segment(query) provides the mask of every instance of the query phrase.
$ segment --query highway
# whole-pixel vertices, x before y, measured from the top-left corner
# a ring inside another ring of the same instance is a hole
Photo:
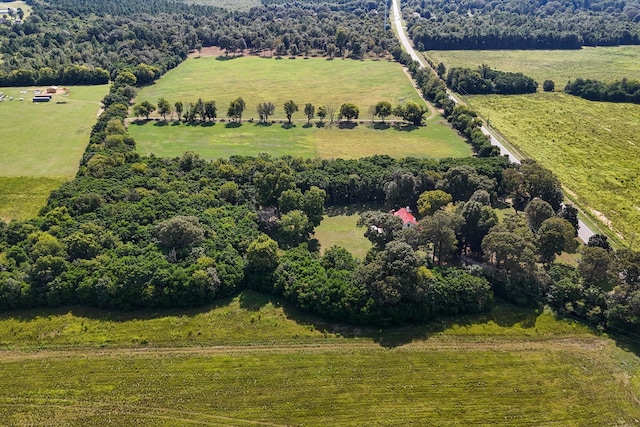
[[[423,60],[414,49],[407,36],[402,23],[400,8],[400,0],[392,0],[392,5],[393,19],[397,34],[404,49],[416,61],[420,64],[420,68],[424,68],[427,66]],[[507,147],[503,145],[488,127],[484,125],[481,128],[482,132],[490,138],[492,145],[497,146],[500,150],[501,155],[506,155],[512,163],[521,164],[520,160]],[[594,231],[581,220],[579,218],[578,223],[578,236],[584,243],[588,242],[589,238],[595,234]],[[457,104],[463,103],[457,96],[447,89],[449,98]]]

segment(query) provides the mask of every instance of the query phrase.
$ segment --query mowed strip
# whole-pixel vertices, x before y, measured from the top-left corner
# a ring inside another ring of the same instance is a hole
[[[640,412],[622,378],[625,374],[612,363],[612,354],[622,351],[606,340],[551,339],[538,342],[505,341],[501,342],[420,342],[390,349],[375,343],[335,343],[294,346],[253,346],[225,348],[149,349],[84,349],[22,353],[0,352],[0,417],[11,424],[52,422],[62,424],[103,425],[107,422],[148,425],[184,425],[189,423],[239,425],[386,425],[448,423],[452,425],[488,424],[591,425],[630,424]]]
[[[0,220],[8,221],[12,219],[25,219],[35,217],[39,211],[45,205],[51,191],[58,188],[64,182],[69,178],[41,177],[0,177]]]

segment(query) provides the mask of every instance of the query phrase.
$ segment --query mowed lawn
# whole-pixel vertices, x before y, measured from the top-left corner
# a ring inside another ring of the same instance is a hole
[[[611,226],[618,236],[631,240],[640,229],[640,141],[640,105],[592,102],[560,93],[539,93],[531,95],[511,96],[473,96],[465,100],[485,118],[490,117],[491,124],[527,155],[554,171],[564,185],[574,193],[581,205],[590,207],[591,214]]]
[[[477,51],[427,51],[426,54],[436,63],[443,62],[448,69],[452,67],[466,67],[475,68],[484,63],[495,69],[512,72],[521,72],[533,78],[538,82],[541,92],[543,80],[553,80],[557,91],[562,91],[569,79],[574,80],[579,77],[608,81],[619,79],[625,77],[639,79],[640,46],[619,46],[617,47],[584,47],[579,50],[499,50]]]
[[[433,117],[424,128],[375,129],[370,126],[367,109],[381,100],[387,100],[394,105],[409,101],[422,102],[398,63],[383,61],[367,61],[312,59],[284,59],[249,57],[221,60],[211,57],[189,59],[162,77],[156,84],[142,89],[136,99],[137,103],[146,100],[155,103],[162,96],[173,105],[177,101],[194,102],[200,97],[204,100],[216,100],[219,118],[225,118],[230,101],[241,96],[247,104],[243,123],[239,126],[219,122],[211,126],[195,126],[173,123],[163,126],[158,122],[131,124],[128,129],[136,140],[141,153],[162,156],[175,156],[191,149],[206,158],[227,157],[231,155],[255,155],[266,152],[276,155],[289,154],[307,157],[341,158],[355,158],[375,154],[389,154],[394,156],[449,157],[467,156],[471,154],[469,146],[441,118]],[[318,121],[315,117],[310,127],[305,126],[304,103],[312,103],[317,108],[322,105],[333,104],[338,107],[345,102],[354,103],[359,107],[360,116],[352,129],[340,129],[335,126],[316,127]],[[256,105],[261,102],[273,102],[276,107],[273,118],[277,122],[266,127],[246,122],[252,118],[257,119]],[[298,104],[300,110],[294,114],[295,128],[282,127],[285,116],[282,104],[290,99]]]
[[[22,311],[0,318],[0,370],[0,419],[10,425],[257,425],[418,425],[631,425],[640,415],[640,409],[632,397],[637,395],[640,359],[608,339],[592,335],[585,327],[555,318],[551,313],[498,306],[491,314],[449,320],[432,326],[384,330],[331,325],[300,313],[279,300],[246,291],[238,297],[198,310],[119,314],[95,310]]]

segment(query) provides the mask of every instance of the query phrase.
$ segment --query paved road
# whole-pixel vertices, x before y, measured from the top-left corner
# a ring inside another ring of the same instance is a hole
[[[422,58],[416,53],[407,36],[402,23],[400,9],[400,0],[392,0],[394,22],[398,36],[405,50],[410,54],[411,58],[418,62],[421,68],[425,68],[426,66]],[[512,163],[520,164],[520,160],[506,147],[498,140],[490,129],[483,125],[481,128],[482,132],[490,138],[492,145],[497,146],[500,150],[501,155],[506,155]],[[594,231],[581,220],[578,220],[578,236],[584,243],[588,242],[589,238],[595,234]],[[448,91],[449,98],[457,104],[463,103],[456,95]]]

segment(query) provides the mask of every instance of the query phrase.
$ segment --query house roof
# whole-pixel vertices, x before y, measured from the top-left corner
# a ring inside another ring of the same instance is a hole
[[[392,213],[395,216],[397,216],[401,218],[403,222],[403,224],[405,224],[409,223],[414,225],[417,224],[417,221],[413,215],[407,209],[407,208],[402,208]]]

